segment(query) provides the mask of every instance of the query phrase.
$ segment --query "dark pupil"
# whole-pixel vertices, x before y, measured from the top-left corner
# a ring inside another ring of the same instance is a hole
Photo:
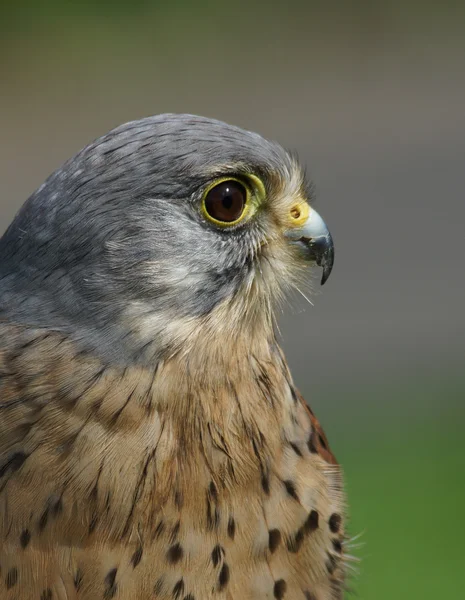
[[[238,219],[243,212],[246,200],[246,192],[244,186],[240,183],[232,180],[222,182],[210,190],[207,195],[205,201],[205,207],[208,214],[216,220],[224,222],[232,222]]]

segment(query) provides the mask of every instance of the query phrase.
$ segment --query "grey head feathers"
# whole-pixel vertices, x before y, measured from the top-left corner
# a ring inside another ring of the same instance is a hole
[[[205,223],[198,210],[199,192],[216,176],[252,172],[261,176],[266,186],[271,173],[280,173],[284,179],[293,168],[293,159],[277,144],[267,141],[257,134],[217,121],[190,115],[165,114],[122,125],[87,146],[49,177],[26,202],[0,241],[0,318],[31,326],[57,329],[94,349],[99,348],[113,360],[132,360],[137,351],[124,316],[132,305],[134,314],[151,314],[159,323],[159,329],[173,318],[188,319],[208,314],[221,302],[234,295],[255,267],[250,253],[251,237],[259,235],[259,225],[241,228],[227,233]]]

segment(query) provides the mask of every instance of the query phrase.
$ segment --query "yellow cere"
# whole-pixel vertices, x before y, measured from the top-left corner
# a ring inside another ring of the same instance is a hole
[[[289,223],[291,227],[302,227],[308,219],[310,208],[308,204],[305,200],[300,200],[292,204],[289,214],[290,219],[290,223]]]

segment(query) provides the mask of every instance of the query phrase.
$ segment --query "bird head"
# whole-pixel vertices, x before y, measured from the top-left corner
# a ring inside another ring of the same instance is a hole
[[[213,120],[189,115],[165,114],[122,125],[88,146],[57,171],[31,196],[1,240],[1,307],[20,322],[65,330],[77,340],[121,360],[147,360],[185,350],[200,330],[207,339],[248,331],[250,335],[272,329],[274,305],[285,290],[298,285],[307,264],[316,263],[323,268],[322,283],[328,279],[333,263],[333,243],[327,227],[310,203],[309,187],[297,160],[278,145],[254,133]]]

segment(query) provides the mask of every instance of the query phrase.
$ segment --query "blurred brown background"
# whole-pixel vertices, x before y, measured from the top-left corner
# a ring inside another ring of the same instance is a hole
[[[362,559],[350,584],[355,596],[364,600],[463,598],[465,473],[465,370],[465,222],[465,8],[448,1],[435,6],[415,1],[333,3],[296,1],[284,3],[238,1],[228,6],[205,0],[194,2],[115,1],[75,3],[57,0],[28,1],[0,8],[0,231],[4,230],[23,201],[54,169],[92,139],[123,122],[159,112],[189,112],[219,118],[259,132],[299,152],[318,188],[318,205],[336,240],[336,265],[328,284],[313,297],[314,308],[296,299],[281,318],[283,341],[296,381],[319,416],[347,473],[352,535],[362,534],[353,553]]]

